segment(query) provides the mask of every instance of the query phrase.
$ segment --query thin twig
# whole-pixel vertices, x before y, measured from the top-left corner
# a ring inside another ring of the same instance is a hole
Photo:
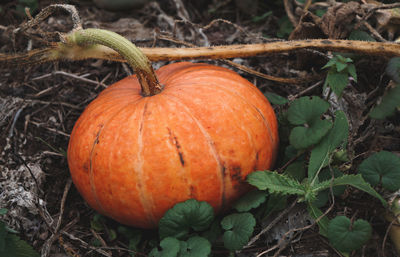
[[[76,6],[65,4],[54,4],[47,7],[42,10],[32,19],[23,24],[17,29],[13,32],[16,32],[20,30],[23,31],[38,25],[41,22],[58,10],[64,10],[70,13],[72,19],[73,25],[73,30],[77,30],[82,29],[82,24],[78,13],[75,7]]]
[[[220,60],[220,61],[225,63],[240,70],[245,72],[265,79],[282,83],[295,84],[299,84],[304,83],[309,80],[313,78],[309,77],[305,78],[283,78],[265,74],[254,70],[246,66],[239,64],[236,63],[232,61],[223,59],[224,60]],[[157,38],[163,40],[164,40],[191,47],[195,47],[195,45],[178,39],[172,38],[168,36],[162,35],[158,35]]]
[[[288,213],[293,209],[297,202],[297,198],[296,200],[294,200],[292,204],[278,215],[272,222],[268,224],[268,226],[263,229],[256,235],[252,238],[250,239],[246,246],[243,247],[243,249],[248,248],[255,242],[264,234],[267,232],[274,226]]]
[[[382,4],[375,7],[371,8],[361,20],[360,22],[365,21],[366,21],[378,10],[387,9],[391,9],[398,8],[400,7],[400,3],[396,3],[392,4]]]
[[[100,85],[104,88],[107,88],[107,86],[101,82],[85,78],[86,77],[76,75],[74,74],[63,71],[54,71],[54,72],[37,77],[31,79],[32,81],[39,80],[50,77],[54,75],[61,75],[69,77],[80,80],[84,82],[85,82],[96,85]]]
[[[298,22],[293,13],[292,9],[292,5],[289,1],[291,0],[285,0],[283,1],[284,5],[284,8],[289,19],[293,26],[294,27],[296,27],[298,23]]]
[[[84,248],[90,249],[94,251],[95,251],[100,254],[109,257],[113,257],[110,254],[105,251],[101,249],[95,248],[97,247],[92,246],[83,240],[65,231],[62,231],[61,233],[67,236],[72,240],[80,242],[81,246],[82,244]]]

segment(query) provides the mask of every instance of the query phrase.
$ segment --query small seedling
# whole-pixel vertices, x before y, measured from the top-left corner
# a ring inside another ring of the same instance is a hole
[[[344,89],[347,85],[349,81],[349,75],[353,78],[356,83],[357,81],[357,76],[355,66],[352,59],[344,57],[340,55],[336,55],[331,59],[330,59],[326,65],[321,68],[324,69],[329,69],[324,85],[324,88],[329,86],[336,95],[340,97]]]

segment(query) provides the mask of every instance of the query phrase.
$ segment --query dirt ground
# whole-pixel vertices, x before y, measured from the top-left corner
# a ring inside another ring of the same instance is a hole
[[[95,213],[84,201],[71,183],[66,157],[69,135],[75,122],[87,104],[109,85],[132,73],[127,64],[98,60],[88,60],[76,62],[54,62],[37,65],[0,68],[0,208],[7,208],[9,213],[1,218],[43,256],[128,256],[127,239],[120,235],[110,240],[109,230],[120,226],[107,218],[104,222],[105,231],[98,233],[90,225]],[[322,23],[316,23],[313,15],[300,17],[305,11],[305,6],[296,1],[286,0],[286,7],[282,1],[230,0],[219,1],[215,0],[164,0],[146,3],[132,8],[124,7],[119,11],[117,6],[102,7],[101,1],[37,1],[37,8],[32,11],[33,16],[41,9],[55,2],[72,4],[76,6],[80,14],[84,28],[94,27],[108,29],[119,33],[140,46],[155,47],[182,47],[183,43],[201,46],[258,43],[289,39],[318,38],[345,39],[357,24],[377,41],[392,40],[400,36],[400,29],[390,23],[397,22],[394,18],[382,25],[376,15],[367,18],[367,24],[359,21],[367,15],[361,7],[337,10]],[[385,72],[388,57],[352,55],[357,70],[358,82],[351,82],[340,100],[330,100],[345,111],[350,121],[349,151],[353,158],[346,164],[353,170],[371,151],[386,150],[400,154],[400,113],[384,121],[371,120],[368,116],[369,109],[380,99],[391,79]],[[245,58],[234,58],[234,62],[258,72],[280,78],[295,78],[301,83],[283,83],[242,71],[222,61],[202,60],[235,70],[252,82],[263,92],[272,92],[291,100],[304,95],[322,95],[322,86],[326,73],[320,68],[327,62],[330,52],[312,50]],[[11,54],[45,47],[46,43],[58,40],[55,32],[69,32],[73,25],[68,13],[57,12],[33,29],[23,32],[14,32],[27,19],[23,12],[23,1],[14,1],[0,4],[0,54]],[[344,214],[368,220],[373,227],[373,237],[361,251],[350,256],[396,256],[395,250],[387,235],[388,223],[381,218],[383,210],[379,202],[365,194],[349,188],[336,202],[331,215]],[[298,234],[294,240],[271,251],[268,256],[275,254],[282,256],[340,256],[319,233],[315,226]],[[254,256],[276,245],[275,234],[256,242],[252,247],[240,253],[239,256]],[[136,256],[145,256],[154,245],[156,231],[145,231]],[[309,7],[309,11],[325,10],[336,1],[322,1]],[[213,256],[225,256],[229,253],[217,243],[213,248]],[[289,217],[285,214],[275,231],[284,229]],[[300,204],[293,215],[303,215],[304,209]],[[155,62],[153,68],[158,68],[168,62]],[[277,114],[287,106],[275,106]],[[298,25],[292,33],[292,22]],[[398,1],[384,1],[389,5]],[[258,224],[257,231],[262,230],[262,225]],[[357,1],[358,6],[366,1]],[[101,245],[93,244],[96,239]]]

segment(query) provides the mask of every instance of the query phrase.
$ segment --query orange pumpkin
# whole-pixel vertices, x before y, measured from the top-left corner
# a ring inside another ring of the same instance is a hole
[[[278,139],[276,116],[268,101],[256,87],[233,71],[212,65],[182,62],[168,65],[156,71],[159,81],[164,87],[161,93],[147,97],[141,96],[141,88],[136,76],[127,77],[104,90],[86,109],[77,122],[72,132],[68,149],[68,161],[72,178],[79,191],[90,205],[99,212],[124,224],[145,228],[155,228],[164,213],[176,203],[192,198],[210,203],[217,212],[223,210],[250,188],[244,180],[251,171],[270,169],[277,153]]]

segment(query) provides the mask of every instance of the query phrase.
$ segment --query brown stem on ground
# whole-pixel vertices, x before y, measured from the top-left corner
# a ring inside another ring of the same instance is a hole
[[[374,42],[343,40],[316,39],[312,40],[284,41],[259,44],[235,45],[208,47],[178,48],[139,48],[151,61],[165,61],[180,60],[203,59],[224,59],[240,57],[246,57],[270,54],[289,52],[301,49],[309,49],[326,50],[340,52],[350,52],[373,56],[388,57],[400,56],[400,44],[387,42]],[[34,50],[24,54],[8,55],[0,55],[0,67],[5,68],[35,64],[52,61],[63,60],[69,60],[74,61],[95,58],[116,61],[126,61],[117,52],[107,47],[100,45],[80,45],[72,43],[67,44],[62,42],[53,44],[50,48],[39,50]]]

